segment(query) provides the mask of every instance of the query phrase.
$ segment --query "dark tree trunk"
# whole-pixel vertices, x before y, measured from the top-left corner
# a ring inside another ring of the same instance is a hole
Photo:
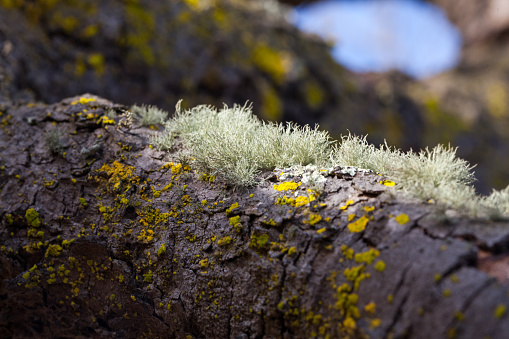
[[[1,159],[0,204],[0,337],[68,338],[72,337],[227,338],[484,338],[506,338],[509,331],[506,309],[509,304],[508,261],[509,228],[507,222],[482,222],[442,217],[436,206],[394,199],[378,175],[359,171],[352,177],[337,170],[329,175],[321,192],[310,193],[305,183],[295,189],[302,205],[279,198],[292,192],[276,190],[280,176],[264,173],[265,181],[255,188],[234,191],[219,178],[211,178],[177,161],[176,154],[157,151],[148,144],[153,130],[134,124],[131,130],[120,129],[103,118],[106,110],[122,108],[99,97],[70,98],[53,105],[2,106],[0,138]],[[317,199],[305,204],[310,194]],[[300,182],[299,174],[290,180]]]

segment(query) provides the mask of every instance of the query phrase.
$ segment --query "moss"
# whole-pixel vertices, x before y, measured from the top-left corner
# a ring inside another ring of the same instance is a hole
[[[41,223],[39,219],[39,213],[32,208],[28,209],[27,209],[25,213],[25,217],[27,221],[29,226],[34,227],[38,227],[42,224]]]

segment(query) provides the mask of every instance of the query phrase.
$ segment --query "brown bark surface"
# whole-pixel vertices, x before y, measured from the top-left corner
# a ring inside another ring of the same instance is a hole
[[[449,212],[444,215],[433,205],[393,198],[389,188],[379,183],[385,177],[372,173],[335,168],[322,186],[274,186],[286,182],[301,183],[302,173],[283,180],[280,169],[262,174],[265,179],[258,187],[234,191],[227,183],[180,163],[175,153],[160,152],[149,146],[149,136],[156,132],[135,122],[131,130],[120,129],[103,117],[106,110],[123,108],[99,97],[85,96],[66,99],[53,105],[14,106],[7,102],[2,107],[0,138],[0,219],[0,338],[69,338],[73,337],[224,338],[505,338],[509,330],[506,310],[509,303],[508,267],[509,233],[508,222],[485,222],[456,218]],[[54,127],[63,132],[59,149],[48,152],[45,133]]]

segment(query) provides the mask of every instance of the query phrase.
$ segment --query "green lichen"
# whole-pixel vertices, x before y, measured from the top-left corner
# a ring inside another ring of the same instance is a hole
[[[166,251],[166,247],[164,243],[163,242],[158,250],[157,255],[159,256],[163,255]]]
[[[88,205],[88,204],[85,199],[86,198],[81,197],[80,199],[79,197],[79,201],[82,208],[86,208]]]
[[[29,209],[25,211],[25,217],[27,221],[29,226],[34,227],[38,227],[42,224],[41,223],[39,219],[39,213],[32,208]]]
[[[221,246],[225,246],[229,245],[232,241],[233,239],[229,236],[225,236],[227,237],[223,237],[218,240],[218,245]]]
[[[355,254],[354,258],[355,262],[360,263],[362,263],[371,264],[375,258],[379,256],[380,252],[375,249],[371,249],[365,252]]]
[[[240,221],[240,216],[232,216],[234,217],[230,217],[229,220],[230,225],[234,227],[237,232],[241,232],[243,228],[243,227]]]
[[[150,269],[149,272],[143,275],[143,281],[146,283],[152,283],[153,279],[153,273]]]
[[[56,257],[60,256],[61,253],[63,249],[62,248],[60,245],[49,245],[45,254],[45,257],[50,257],[48,256]]]
[[[265,249],[266,246],[269,239],[269,238],[268,234],[264,233],[265,234],[257,235],[253,234],[251,237],[249,245],[251,247],[260,250]]]
[[[230,207],[226,209],[226,213],[228,217],[230,215],[232,214],[234,210],[239,208],[239,206],[238,202],[234,202],[236,203],[233,203]]]

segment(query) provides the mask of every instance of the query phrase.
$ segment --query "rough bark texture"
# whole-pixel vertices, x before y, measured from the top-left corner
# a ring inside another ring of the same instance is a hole
[[[328,175],[323,187],[297,186],[302,174],[284,180],[280,170],[263,174],[265,181],[255,188],[233,191],[225,182],[194,171],[170,154],[150,148],[148,137],[155,132],[134,122],[132,130],[119,129],[102,117],[107,108],[122,108],[96,96],[73,97],[52,105],[15,106],[8,102],[2,106],[0,188],[0,338],[46,337],[253,338],[455,338],[505,338],[509,328],[506,311],[509,304],[509,226],[507,222],[483,222],[446,216],[431,204],[396,199],[381,182],[383,176],[356,170],[350,174],[338,167]],[[58,147],[49,153],[44,133],[53,127],[65,132]],[[285,195],[295,200],[279,199]]]

